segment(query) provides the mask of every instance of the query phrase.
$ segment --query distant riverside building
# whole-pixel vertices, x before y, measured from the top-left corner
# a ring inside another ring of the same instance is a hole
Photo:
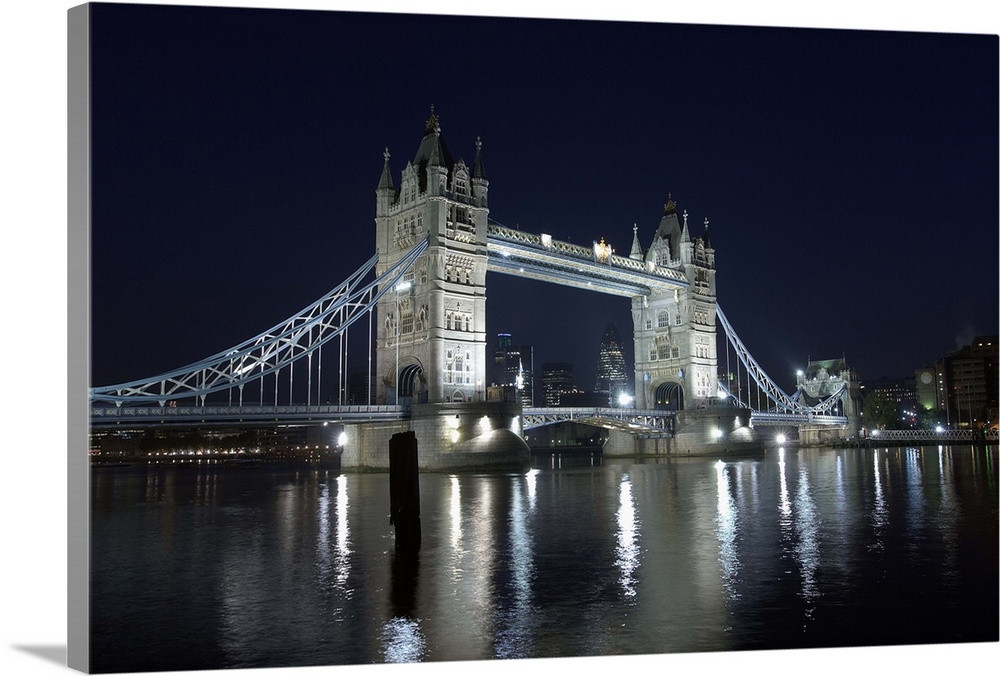
[[[996,335],[975,337],[972,342],[938,360],[932,365],[918,369],[915,373],[918,404],[924,407],[942,412],[951,426],[955,428],[984,428],[996,423],[998,419],[998,352],[1000,341]]]
[[[897,414],[901,414],[905,411],[913,411],[918,401],[918,396],[915,378],[895,378],[883,377],[876,380],[869,380],[864,383],[867,393],[882,393],[896,405]]]
[[[620,394],[629,390],[626,366],[622,341],[615,325],[609,323],[601,339],[598,358],[597,378],[595,391],[606,395],[609,402],[613,405],[617,405],[617,399]]]
[[[563,405],[561,400],[563,395],[576,391],[572,364],[563,362],[543,363],[542,370],[542,386],[545,406],[558,406]]]
[[[524,406],[534,406],[533,385],[533,347],[526,345],[514,345],[510,334],[503,333],[498,335],[497,347],[495,351],[493,381],[496,385],[514,387],[518,391],[520,400]]]

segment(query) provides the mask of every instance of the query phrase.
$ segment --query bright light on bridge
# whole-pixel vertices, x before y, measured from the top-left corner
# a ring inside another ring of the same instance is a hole
[[[633,397],[626,393],[621,393],[618,398],[618,402],[619,406],[623,408],[627,407],[632,403]]]
[[[776,442],[780,445],[781,445],[785,444],[786,440],[786,436],[783,434],[778,433],[775,438]]]

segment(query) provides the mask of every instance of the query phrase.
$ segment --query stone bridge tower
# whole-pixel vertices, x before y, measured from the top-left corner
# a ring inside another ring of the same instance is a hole
[[[387,149],[382,172],[376,192],[376,247],[378,254],[377,274],[383,274],[423,238],[429,237],[429,247],[405,275],[404,281],[380,300],[377,316],[377,403],[432,403],[481,401],[486,383],[486,301],[488,186],[478,138],[473,166],[454,159],[441,132],[440,122],[432,109],[415,155],[403,168],[398,189],[394,186]]]
[[[715,252],[709,237],[707,218],[703,237],[691,239],[686,210],[679,219],[675,203],[669,199],[649,249],[643,254],[636,228],[630,258],[646,261],[647,268],[666,267],[682,271],[688,279],[689,287],[632,298],[634,333],[636,408],[678,410],[704,408],[717,393],[716,296]]]

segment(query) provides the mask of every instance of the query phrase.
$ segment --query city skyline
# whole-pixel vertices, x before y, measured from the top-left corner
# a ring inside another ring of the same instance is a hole
[[[792,389],[795,370],[810,359],[843,357],[865,377],[902,376],[997,325],[996,109],[996,41],[987,36],[258,10],[116,6],[107,14],[94,14],[93,384],[109,384],[173,369],[234,344],[285,318],[347,277],[373,250],[374,193],[386,146],[394,174],[411,158],[432,104],[454,155],[471,160],[479,137],[490,187],[491,218],[499,223],[586,245],[601,238],[626,255],[635,227],[645,249],[668,197],[689,213],[697,233],[708,218],[717,255],[719,302],[752,353],[783,388]],[[590,341],[608,322],[631,327],[629,301],[490,273],[486,333],[509,332],[535,347],[537,361],[573,361],[581,382],[591,381]],[[423,59],[403,59],[405,36],[436,31],[465,38],[484,54],[473,64],[458,58],[431,79],[421,76]],[[599,41],[615,59],[589,54],[586,46]],[[177,56],[165,62],[157,54],[170,48]],[[625,338],[626,359],[633,363],[633,345]],[[392,87],[372,86],[392,73]],[[712,63],[695,56],[710,47]],[[377,51],[365,36],[381,35]],[[628,64],[624,78],[612,64]]]

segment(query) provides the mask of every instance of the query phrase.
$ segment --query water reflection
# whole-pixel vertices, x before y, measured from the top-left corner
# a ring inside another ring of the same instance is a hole
[[[421,477],[426,539],[417,559],[408,563],[393,556],[391,526],[387,526],[388,477],[373,473],[329,477],[220,468],[216,474],[171,470],[93,473],[93,645],[100,673],[135,672],[152,663],[166,670],[482,659],[826,646],[831,643],[996,640],[996,451],[930,447],[919,450],[828,449],[777,453],[763,461],[692,458],[660,464],[607,464],[591,469],[536,470],[524,476],[427,474]],[[875,539],[885,548],[874,555],[866,549]],[[711,478],[716,478],[716,502],[711,501]]]
[[[955,496],[954,481],[954,469],[951,448],[938,446],[938,461],[940,500],[937,512],[937,522],[938,530],[942,535],[945,557],[944,563],[946,568],[945,574],[950,577],[954,576],[958,554],[957,547],[957,534],[955,526],[959,522],[960,508]]]
[[[736,587],[738,573],[740,565],[735,545],[737,529],[737,519],[736,506],[730,491],[725,465],[721,460],[716,464],[717,476],[717,509],[716,522],[717,526],[716,533],[719,540],[719,562],[721,567],[722,579],[726,595],[730,599],[735,599],[739,597]]]
[[[512,477],[512,491],[509,524],[510,529],[508,542],[510,578],[507,591],[513,599],[508,608],[502,603],[497,613],[498,627],[494,656],[500,658],[525,658],[533,655],[534,647],[532,583],[534,575],[534,556],[532,535],[527,523],[528,515],[525,505],[525,498],[522,494],[522,477]],[[528,478],[529,494],[533,491],[533,476]],[[506,598],[506,592],[501,598]]]
[[[820,562],[818,534],[819,522],[811,493],[809,478],[806,465],[802,464],[799,469],[798,486],[795,502],[798,542],[794,552],[800,568],[802,581],[802,596],[811,601],[819,597],[816,581],[816,572]],[[811,604],[806,611],[807,617],[811,616],[814,608]]]
[[[390,663],[401,663],[418,662],[424,655],[426,648],[426,641],[421,632],[419,622],[412,619],[401,617],[395,617],[385,624],[382,633],[383,647],[385,662]]]
[[[875,540],[873,544],[869,546],[870,550],[880,551],[884,550],[883,531],[888,522],[888,510],[886,505],[880,473],[879,462],[879,449],[873,451],[873,482],[874,502],[872,512],[872,522]]]
[[[785,448],[779,448],[779,522],[783,540],[790,540],[792,532],[791,506],[785,472]]]
[[[624,474],[621,478],[619,488],[619,507],[617,513],[618,528],[617,533],[616,564],[620,571],[619,581],[627,598],[635,597],[636,592],[635,588],[636,580],[633,574],[639,565],[639,550],[637,542],[637,535],[638,523],[636,519],[631,484],[628,474]]]
[[[457,476],[450,476],[450,482],[451,494],[449,508],[449,512],[451,519],[451,528],[450,539],[453,552],[457,552],[462,538],[461,513],[461,494],[459,480]]]

